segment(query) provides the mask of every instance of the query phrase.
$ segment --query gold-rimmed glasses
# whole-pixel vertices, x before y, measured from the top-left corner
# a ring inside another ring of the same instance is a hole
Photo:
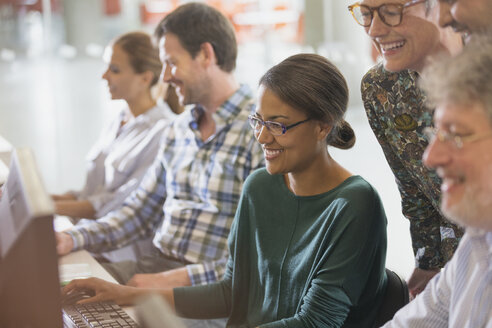
[[[350,12],[358,24],[365,27],[369,27],[371,25],[374,15],[374,11],[377,11],[379,17],[383,23],[391,27],[397,26],[401,23],[404,9],[419,4],[424,3],[429,0],[414,0],[404,4],[398,3],[386,3],[376,7],[372,7],[358,3],[348,6]]]

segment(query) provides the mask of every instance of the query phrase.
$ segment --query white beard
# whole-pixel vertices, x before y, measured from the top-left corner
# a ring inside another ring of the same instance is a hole
[[[492,162],[486,170],[486,174],[483,174],[478,184],[469,184],[465,190],[463,197],[458,203],[446,208],[442,208],[443,213],[447,218],[461,226],[478,228],[492,231]]]

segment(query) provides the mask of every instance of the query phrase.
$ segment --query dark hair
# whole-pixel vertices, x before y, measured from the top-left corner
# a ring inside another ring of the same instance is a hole
[[[333,127],[327,138],[328,145],[343,149],[351,148],[355,142],[355,134],[349,123],[343,118],[347,108],[348,100],[348,89],[345,79],[338,69],[324,57],[313,54],[299,54],[290,57],[268,70],[261,78],[259,84],[270,90],[284,102],[290,106],[305,113],[308,118],[331,124]]]
[[[158,49],[153,42],[151,36],[143,32],[131,32],[122,35],[113,41],[113,46],[118,45],[129,57],[130,64],[136,73],[142,73],[146,71],[151,71],[153,74],[153,78],[151,82],[151,86],[155,85],[158,82],[160,74],[162,70],[162,64],[159,59],[159,53]]]
[[[229,20],[221,13],[217,10],[207,5],[199,3],[189,3],[179,7],[164,18],[157,26],[154,33],[157,40],[161,39],[166,33],[171,33],[177,36],[181,44],[190,54],[194,58],[200,50],[201,45],[206,42],[210,43],[213,47],[217,60],[218,66],[224,71],[229,72],[233,71],[236,65],[237,50],[237,46],[235,34],[233,27]]]

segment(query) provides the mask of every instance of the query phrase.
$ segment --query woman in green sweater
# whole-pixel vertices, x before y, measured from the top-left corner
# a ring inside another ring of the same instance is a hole
[[[330,156],[327,145],[345,149],[351,148],[356,140],[353,130],[343,118],[348,103],[348,91],[346,83],[339,70],[323,57],[311,54],[301,54],[290,57],[269,70],[260,80],[259,97],[256,113],[249,118],[257,139],[264,149],[266,167],[251,174],[246,181],[229,239],[230,256],[225,275],[221,281],[210,285],[178,288],[161,292],[180,316],[198,319],[228,317],[228,327],[371,327],[386,287],[385,265],[386,247],[386,217],[378,194],[368,182],[344,169]],[[121,304],[132,303],[137,296],[150,291],[106,283],[96,279],[72,282],[67,288],[88,287],[96,290],[96,296],[86,301],[112,299]]]

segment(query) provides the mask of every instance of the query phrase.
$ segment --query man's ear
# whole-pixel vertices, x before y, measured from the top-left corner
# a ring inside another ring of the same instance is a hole
[[[200,56],[202,56],[203,62],[206,66],[217,63],[217,61],[214,48],[210,42],[205,42],[201,44],[200,49]]]

